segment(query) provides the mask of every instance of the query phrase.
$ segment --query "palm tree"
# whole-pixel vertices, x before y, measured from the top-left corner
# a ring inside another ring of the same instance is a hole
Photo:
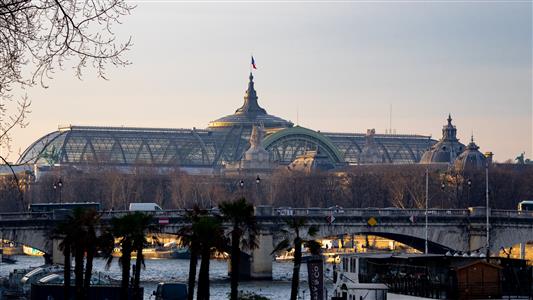
[[[225,237],[221,219],[213,216],[199,216],[196,221],[192,226],[194,234],[197,239],[197,243],[201,257],[201,261],[198,281],[197,300],[208,300],[210,296],[209,283],[209,276],[210,258],[213,251],[223,251],[227,246],[227,240]]]
[[[320,243],[313,239],[306,240],[301,237],[300,232],[306,225],[305,219],[301,218],[292,218],[287,221],[287,225],[291,231],[283,230],[285,237],[282,241],[278,243],[272,252],[273,254],[282,250],[291,251],[294,247],[294,260],[290,300],[296,300],[297,298],[299,286],[299,277],[302,258],[302,246],[303,246],[309,249],[311,254],[316,255],[320,254],[321,247]],[[318,228],[314,226],[309,226],[307,230],[307,236],[312,238],[318,233]],[[291,240],[292,235],[295,237]]]
[[[93,209],[84,210],[81,216],[80,215],[84,241],[80,241],[82,244],[81,263],[83,264],[83,252],[86,252],[85,273],[83,277],[82,298],[84,299],[88,299],[90,283],[91,281],[93,266],[93,261],[97,251],[101,243],[100,240],[101,236],[97,236],[96,232],[96,228],[100,225],[100,219],[101,215],[97,211]],[[83,273],[83,266],[81,271]]]
[[[69,300],[70,294],[71,268],[71,257],[74,253],[75,263],[75,283],[76,299],[83,299],[87,298],[92,270],[93,259],[96,251],[97,238],[95,228],[99,222],[100,216],[95,210],[78,208],[73,210],[72,214],[68,216],[66,220],[62,222],[55,228],[53,233],[55,237],[60,237],[63,239],[59,246],[60,250],[62,250],[64,255],[64,298]],[[83,261],[86,252],[87,254],[87,262],[85,268],[85,281],[84,278],[84,270]]]
[[[197,232],[196,233],[194,229],[194,225],[199,221],[200,216],[205,216],[207,213],[207,211],[199,209],[197,205],[191,211],[187,211],[186,217],[192,225],[186,226],[179,230],[178,235],[180,238],[180,246],[188,248],[190,253],[190,259],[188,283],[188,300],[193,300],[194,296],[194,292],[196,279],[196,271],[198,258],[200,250],[199,239]]]
[[[225,220],[229,221],[232,225],[230,232],[231,246],[230,254],[231,262],[231,285],[230,300],[236,300],[238,296],[239,268],[240,264],[241,247],[246,250],[254,250],[257,246],[257,242],[256,238],[257,234],[257,223],[254,214],[254,209],[253,205],[247,202],[243,197],[234,201],[228,201],[222,202],[219,206],[222,215]]]
[[[71,253],[72,247],[74,243],[74,239],[76,235],[77,227],[75,224],[74,220],[70,215],[66,220],[58,224],[54,229],[52,233],[52,239],[61,238],[63,239],[59,244],[59,250],[63,251],[64,261],[64,299],[69,300],[70,298],[71,271]]]
[[[140,291],[140,275],[141,267],[145,268],[144,257],[142,251],[148,245],[148,241],[146,239],[146,235],[151,232],[155,232],[156,229],[152,222],[152,216],[147,214],[140,213],[136,212],[138,213],[133,214],[135,221],[136,226],[134,227],[133,234],[133,250],[136,251],[136,265],[133,284],[134,294],[134,299],[141,299],[142,295]]]
[[[111,226],[110,231],[114,237],[119,239],[118,245],[121,249],[122,254],[118,261],[122,271],[121,284],[120,299],[128,299],[128,293],[130,274],[131,254],[133,250],[133,243],[131,235],[131,229],[135,225],[130,215],[126,215],[119,218],[113,218],[111,221]],[[106,268],[109,268],[113,259],[113,256],[108,254]]]
[[[134,278],[134,291],[136,296],[139,292],[140,274],[141,265],[144,265],[142,250],[146,244],[146,234],[153,229],[152,223],[152,216],[137,212],[136,213],[125,215],[119,218],[113,218],[111,221],[111,228],[110,230],[113,236],[119,239],[119,244],[122,254],[118,261],[122,271],[120,299],[128,299],[128,291],[129,287],[132,252],[136,250],[137,254],[136,261],[137,265]],[[107,265],[108,269],[114,257],[107,252]]]
[[[74,210],[74,217],[77,221],[78,229],[78,236],[74,245],[74,249],[76,265],[75,271],[76,277],[76,291],[78,299],[88,299],[89,295],[89,290],[93,269],[93,261],[101,243],[100,239],[101,237],[96,235],[96,229],[100,224],[100,219],[101,215],[94,209],[82,209],[80,210]],[[83,259],[86,254],[85,269],[85,275],[83,269]]]

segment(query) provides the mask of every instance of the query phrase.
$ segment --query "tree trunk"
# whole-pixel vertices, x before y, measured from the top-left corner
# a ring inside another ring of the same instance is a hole
[[[230,300],[237,300],[238,294],[239,271],[240,263],[240,236],[238,232],[238,229],[235,225],[232,232],[231,243],[231,279],[231,287]]]
[[[83,264],[84,254],[84,250],[82,246],[80,245],[76,245],[75,248],[75,271],[74,269],[75,277],[75,287],[76,299],[83,299],[83,271],[84,267]]]
[[[64,299],[66,300],[70,300],[70,293],[71,273],[71,250],[70,245],[65,245],[64,252],[63,250],[64,258]]]
[[[196,271],[198,255],[198,250],[197,243],[193,242],[189,248],[191,256],[190,259],[189,273],[188,282],[188,296],[187,300],[193,300],[194,296],[195,283],[196,279]]]
[[[291,295],[290,300],[296,300],[297,298],[299,287],[299,276],[302,257],[302,253],[301,249],[302,243],[301,239],[298,236],[294,241],[294,262],[292,279],[291,286]]]
[[[84,281],[84,285],[83,289],[84,297],[83,299],[89,299],[89,291],[92,274],[94,256],[95,256],[96,249],[94,245],[95,244],[91,245],[87,252],[86,262],[85,273]]]
[[[128,299],[129,278],[130,274],[131,254],[132,250],[130,245],[124,244],[123,243],[122,248],[121,264],[122,270],[122,275],[121,284],[120,299]]]
[[[136,265],[134,277],[134,284],[133,286],[135,295],[134,298],[135,300],[140,299],[142,299],[142,295],[141,295],[139,287],[140,287],[140,276],[143,258],[142,247],[138,249],[137,250]]]
[[[210,295],[209,286],[209,275],[210,253],[210,249],[209,248],[205,249],[202,249],[201,260],[199,275],[198,283],[197,300],[209,300]]]

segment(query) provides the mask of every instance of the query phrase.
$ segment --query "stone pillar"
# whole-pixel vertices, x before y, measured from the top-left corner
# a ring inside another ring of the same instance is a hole
[[[59,249],[59,245],[62,241],[62,239],[56,239],[56,238],[52,240],[52,253],[50,254],[52,259],[51,260],[53,264],[57,264],[62,265],[64,264],[64,257],[63,252]]]
[[[468,236],[469,246],[467,250],[472,252],[475,251],[482,251],[480,252],[486,254],[486,229],[482,226],[471,226],[468,231]]]
[[[258,236],[258,248],[252,251],[251,264],[251,270],[250,274],[252,279],[257,279],[272,280],[272,264],[273,258],[272,254],[273,248],[273,238],[272,234],[267,233],[263,233]]]
[[[520,243],[520,259],[526,259],[526,247],[527,243],[523,242],[525,243]]]

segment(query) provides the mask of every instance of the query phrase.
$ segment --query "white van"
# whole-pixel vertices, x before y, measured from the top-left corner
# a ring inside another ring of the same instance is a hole
[[[129,211],[161,211],[162,209],[158,204],[154,203],[130,203],[129,206]]]

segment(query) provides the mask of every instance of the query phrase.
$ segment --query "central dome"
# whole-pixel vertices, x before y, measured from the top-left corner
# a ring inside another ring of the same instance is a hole
[[[221,128],[237,126],[251,127],[254,125],[261,124],[265,129],[284,128],[292,127],[294,123],[275,116],[267,114],[266,110],[259,106],[256,92],[254,88],[253,76],[250,72],[248,87],[244,97],[244,104],[231,115],[225,116],[216,120],[212,121],[208,124],[208,128]]]

